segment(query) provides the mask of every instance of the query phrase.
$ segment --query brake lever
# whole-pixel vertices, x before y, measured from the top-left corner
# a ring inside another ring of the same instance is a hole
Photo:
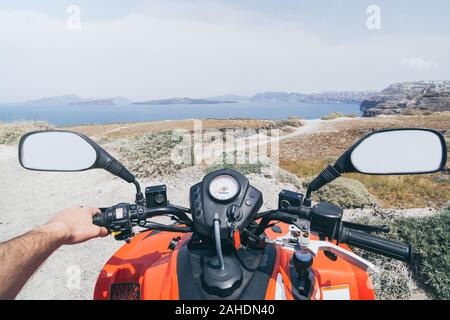
[[[317,256],[320,250],[325,250],[330,251],[351,263],[358,265],[361,268],[367,271],[372,272],[379,272],[379,270],[374,264],[350,251],[336,245],[332,243],[327,241],[323,241],[311,240],[307,248],[314,256]]]
[[[281,245],[285,249],[295,252],[301,249],[301,248],[306,249],[316,258],[320,250],[324,251],[325,250],[330,251],[347,261],[356,265],[364,270],[374,272],[378,272],[379,270],[374,264],[350,251],[339,246],[331,242],[318,240],[300,239],[305,241],[292,241],[293,239],[290,233],[293,232],[299,232],[302,230],[295,226],[290,224],[288,234],[285,235],[274,240],[270,240],[266,239],[266,243]]]
[[[387,234],[391,231],[390,227],[386,225],[378,226],[365,225],[346,221],[342,221],[343,226],[356,230],[362,231],[370,233],[372,232],[379,233],[383,233]]]

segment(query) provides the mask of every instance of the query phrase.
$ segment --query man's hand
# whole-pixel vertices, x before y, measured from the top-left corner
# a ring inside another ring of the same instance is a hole
[[[38,229],[39,229],[56,233],[62,242],[62,244],[76,244],[98,237],[104,237],[108,235],[108,232],[106,228],[97,226],[92,223],[92,219],[94,215],[100,213],[99,208],[92,208],[76,206],[64,210],[59,213],[46,224]]]
[[[57,249],[64,244],[74,244],[86,241],[93,238],[106,236],[108,233],[106,228],[95,226],[92,221],[92,217],[101,211],[97,209],[78,206],[63,210],[59,213],[46,224],[36,228],[23,235],[8,241],[0,243],[0,299],[14,299],[25,283],[40,265]]]

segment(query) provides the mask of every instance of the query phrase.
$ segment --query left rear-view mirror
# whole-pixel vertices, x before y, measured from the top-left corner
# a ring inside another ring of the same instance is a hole
[[[55,130],[53,131],[36,131],[25,134],[21,139],[19,143],[19,162],[25,168],[30,170],[66,172],[82,171],[97,168],[104,169],[130,183],[135,183],[135,177],[128,169],[92,140],[80,133],[68,131]]]
[[[98,158],[97,152],[93,145],[82,136],[73,132],[53,131],[43,131],[39,132],[33,132],[24,136],[21,140],[19,146],[19,161],[23,167],[30,170],[70,172],[73,171],[83,171],[94,167]]]

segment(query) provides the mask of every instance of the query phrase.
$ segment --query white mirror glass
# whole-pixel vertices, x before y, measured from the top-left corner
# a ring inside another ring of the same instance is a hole
[[[20,151],[22,165],[28,169],[37,170],[60,171],[77,171],[87,169],[92,167],[97,159],[97,155],[93,146],[81,137],[74,133],[68,132],[49,131],[47,132],[40,132],[32,134],[26,137],[22,143]]]
[[[350,156],[353,166],[360,172],[370,174],[394,174],[423,173],[436,171],[440,169],[444,150],[440,138],[437,134],[430,131],[418,130],[410,129],[412,130],[406,130],[388,131],[376,133],[368,137],[359,144],[353,151]]]

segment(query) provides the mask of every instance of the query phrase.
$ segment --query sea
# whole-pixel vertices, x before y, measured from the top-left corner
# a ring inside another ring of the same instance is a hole
[[[101,124],[169,120],[194,119],[204,119],[208,118],[223,119],[243,118],[277,120],[285,119],[291,116],[295,116],[307,119],[317,119],[334,112],[349,114],[362,115],[358,104],[332,103],[265,103],[244,102],[240,103],[166,105],[138,105],[134,104],[128,105],[46,105],[6,104],[0,105],[0,122],[9,122],[25,120],[45,121],[56,126],[64,126],[88,124]]]

